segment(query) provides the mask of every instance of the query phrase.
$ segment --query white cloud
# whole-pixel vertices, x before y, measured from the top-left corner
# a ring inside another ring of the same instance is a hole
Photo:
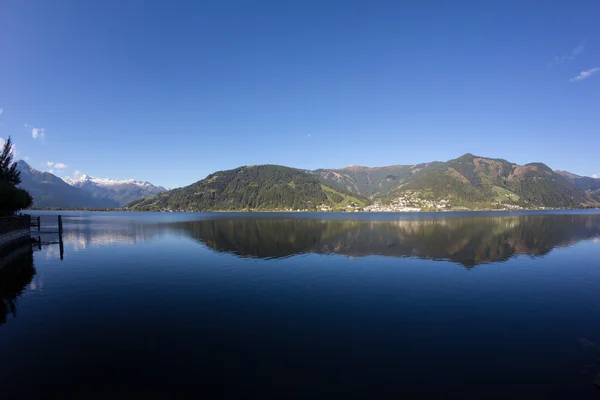
[[[600,174],[595,174],[591,176],[593,177],[591,178],[600,179]]]
[[[41,139],[41,140],[45,139],[45,129],[43,128],[37,128],[32,126],[28,124],[24,124],[24,127],[31,130],[31,134],[34,139]]]
[[[68,165],[63,163],[57,163],[49,161],[46,164],[47,167],[57,169],[64,169],[68,168]]]
[[[77,170],[74,170],[73,173],[73,177],[76,178],[80,176],[81,175],[81,171]]]
[[[580,44],[571,50],[568,54],[560,56],[555,56],[552,61],[548,64],[549,67],[555,65],[561,65],[568,61],[572,61],[573,60],[579,55],[583,53],[585,48],[585,44],[586,40],[583,40]]]
[[[22,159],[25,161],[29,161],[30,159],[30,157],[28,156],[26,156]]]
[[[4,110],[2,109],[4,108],[0,108],[0,115],[2,115]]]
[[[46,171],[52,174],[54,174],[54,170],[53,169],[49,169],[51,170]]]
[[[579,75],[568,80],[571,82],[574,82],[583,80],[588,78],[592,75],[596,73],[600,72],[600,67],[597,67],[582,71],[581,71]]]
[[[31,132],[34,139],[39,139],[37,138],[44,139],[45,135],[45,130],[42,128],[32,128]]]

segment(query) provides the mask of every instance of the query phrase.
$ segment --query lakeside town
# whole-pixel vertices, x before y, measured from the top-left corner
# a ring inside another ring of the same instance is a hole
[[[317,206],[316,210],[287,208],[269,210],[261,209],[225,210],[210,210],[210,212],[319,212],[422,212],[438,212],[461,211],[508,211],[531,210],[549,210],[554,209],[549,207],[524,207],[514,204],[500,203],[502,202],[490,203],[491,207],[483,207],[471,208],[463,206],[453,205],[450,199],[444,199],[434,200],[421,198],[418,193],[412,193],[408,192],[401,195],[387,202],[378,202],[365,206],[352,202],[344,206],[334,207],[330,205],[324,204]],[[167,209],[161,209],[160,212],[189,212],[189,210]],[[195,210],[191,212],[204,212],[200,210]]]

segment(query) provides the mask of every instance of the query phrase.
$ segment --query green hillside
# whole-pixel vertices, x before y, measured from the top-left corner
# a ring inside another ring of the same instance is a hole
[[[384,192],[396,186],[404,178],[412,175],[414,171],[415,166],[397,165],[392,166],[372,168],[370,167],[354,166],[338,169],[320,169],[313,171],[323,182],[337,189],[346,191],[367,197]]]
[[[574,178],[561,175],[542,163],[520,165],[501,159],[487,158],[466,154],[458,158],[444,162],[434,162],[407,166],[399,165],[379,168],[349,167],[343,169],[306,171],[275,165],[245,166],[232,170],[215,172],[204,179],[189,186],[154,195],[130,204],[128,209],[144,211],[171,210],[197,211],[290,210],[338,211],[359,209],[365,207],[372,211],[472,209],[569,208],[600,207],[600,200],[594,192],[597,188],[596,183],[592,178]]]
[[[383,196],[383,201],[389,203],[395,199],[410,196],[431,200],[448,199],[453,206],[473,208],[496,208],[506,204],[527,208],[539,207],[570,208],[598,206],[598,197],[580,190],[572,181],[557,173],[543,163],[532,163],[522,166],[500,159],[483,158],[468,153],[461,157],[444,163],[437,163],[421,170]]]
[[[258,166],[247,166],[225,171],[219,171],[189,186],[169,191],[131,203],[128,208],[132,210],[146,211],[169,210],[199,211],[254,210],[319,210],[323,209],[340,210],[352,206],[360,207],[368,204],[368,200],[344,191],[334,189],[324,184],[315,175],[296,169],[273,165],[262,165]]]

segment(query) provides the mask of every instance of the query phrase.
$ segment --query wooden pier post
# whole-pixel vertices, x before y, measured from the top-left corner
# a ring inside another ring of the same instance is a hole
[[[41,228],[40,217],[39,215],[37,218],[37,228],[38,232],[39,232]]]
[[[63,231],[62,216],[60,215],[58,215],[58,223],[59,233],[58,231],[59,237],[59,243],[60,255],[60,259],[63,260],[64,256],[64,246],[62,237]]]

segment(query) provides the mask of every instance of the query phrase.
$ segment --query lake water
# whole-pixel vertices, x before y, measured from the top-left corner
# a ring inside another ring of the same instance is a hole
[[[0,398],[47,398],[55,394],[122,397],[152,394],[196,396],[210,395],[243,398],[497,398],[525,394],[529,398],[598,399],[600,392],[592,383],[600,371],[600,214],[595,212],[511,213],[356,214],[84,213],[64,212],[64,258],[57,243],[19,253],[0,270]],[[56,213],[41,213],[43,230],[53,230]]]

